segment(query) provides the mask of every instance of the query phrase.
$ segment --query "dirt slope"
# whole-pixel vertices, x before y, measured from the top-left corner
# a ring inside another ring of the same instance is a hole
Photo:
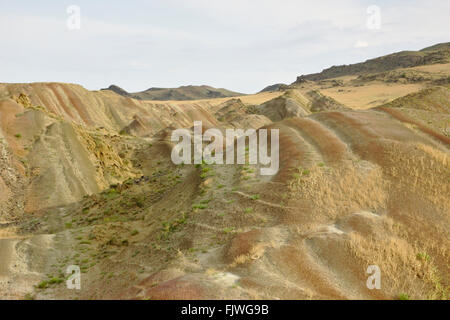
[[[397,99],[380,107],[384,109],[389,108],[395,108],[395,110],[390,111],[392,115],[394,113],[405,119],[410,119],[408,121],[411,125],[421,129],[423,132],[428,127],[434,129],[437,133],[446,137],[450,137],[450,116],[449,112],[450,108],[450,91],[449,87],[438,86],[425,89],[405,96]],[[445,141],[444,137],[440,140]]]
[[[251,96],[183,101],[142,101],[107,91],[91,92],[77,85],[53,83],[0,84],[0,262],[0,296],[6,299],[360,299],[448,299],[449,277],[450,184],[449,89],[444,80],[450,75],[445,64],[314,81],[305,80],[276,92],[265,92]],[[174,143],[170,141],[171,131],[181,127],[191,129],[194,121],[201,121],[205,128],[279,129],[280,139],[280,169],[275,176],[260,176],[259,165],[173,164],[170,157]],[[66,270],[72,264],[81,268],[82,290],[68,290],[65,285]],[[381,271],[381,290],[369,290],[366,285],[369,265],[377,265]]]
[[[167,162],[171,146],[164,140],[153,142],[151,147],[144,147],[135,154],[144,176],[113,187],[99,195],[93,195],[69,206],[49,210],[34,219],[41,221],[34,233],[57,236],[51,245],[59,254],[52,253],[52,264],[47,263],[40,271],[53,277],[42,276],[41,289],[33,289],[32,294],[39,298],[135,298],[146,299],[205,298],[358,299],[391,299],[404,292],[412,298],[443,298],[448,284],[448,242],[450,195],[448,185],[448,148],[432,136],[411,128],[383,111],[335,111],[318,113],[308,117],[287,119],[269,126],[280,129],[281,145],[281,166],[278,175],[268,182],[258,175],[257,166],[204,165],[179,167]],[[83,288],[80,292],[69,291],[62,285],[52,284],[52,279],[63,277],[63,269],[70,264],[82,265]],[[383,290],[371,291],[365,287],[367,265],[377,264],[383,271]],[[20,227],[19,233],[29,234],[34,225],[31,221]]]

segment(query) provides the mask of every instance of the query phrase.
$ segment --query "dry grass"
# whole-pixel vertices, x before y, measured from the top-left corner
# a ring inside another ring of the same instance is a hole
[[[421,66],[411,68],[408,70],[414,70],[421,71],[438,74],[450,74],[450,63],[446,64],[436,64]]]
[[[403,96],[420,90],[424,88],[424,84],[393,84],[372,83],[359,87],[347,86],[332,88],[321,90],[322,93],[351,108],[356,109],[368,109],[388,102]]]
[[[97,264],[86,272],[86,291],[81,298],[115,297],[129,287],[147,278],[149,288],[182,275],[196,288],[201,281],[228,298],[366,298],[396,298],[401,292],[418,299],[446,299],[449,282],[449,243],[450,173],[448,149],[441,143],[430,139],[431,131],[423,130],[413,121],[406,125],[378,110],[325,112],[306,118],[290,119],[266,127],[280,129],[280,174],[270,182],[259,180],[256,172],[234,166],[214,166],[214,178],[202,179],[194,166],[174,167],[169,160],[170,148],[164,143],[149,142],[133,136],[117,136],[117,129],[130,122],[131,116],[137,113],[149,121],[152,134],[172,124],[189,128],[194,118],[212,125],[219,124],[212,112],[217,105],[232,98],[185,101],[146,102],[122,98],[105,92],[93,93],[72,85],[32,85],[27,93],[34,105],[43,104],[48,112],[54,112],[76,123],[70,136],[60,130],[44,136],[42,149],[33,151],[40,164],[32,167],[35,181],[46,173],[53,189],[55,182],[95,180],[101,189],[124,180],[124,175],[143,177],[121,185],[112,195],[105,193],[87,197],[81,202],[44,215],[40,229],[25,229],[30,233],[64,233],[60,247],[54,247],[65,261],[72,263],[74,250],[92,250]],[[419,89],[423,84],[414,85],[370,83],[361,87],[352,87],[354,78],[347,76],[343,87],[327,88],[322,92],[351,107],[364,109]],[[69,165],[61,172],[82,171],[75,164],[89,162],[95,168],[83,175],[65,179],[49,176],[61,161],[57,155],[64,155]],[[370,293],[365,286],[365,267],[378,264],[382,272],[382,291]],[[284,92],[267,92],[238,98],[246,105],[260,104],[279,96]],[[15,121],[27,119],[15,116],[23,109],[14,104],[0,118]],[[239,290],[221,291],[231,274],[241,279]],[[26,131],[32,122],[22,122],[22,139],[11,139],[15,144],[22,143],[34,135]],[[87,157],[83,162],[76,159],[79,143]],[[156,270],[168,271],[168,276],[152,278]],[[51,297],[67,298],[67,290],[62,290]],[[328,84],[305,84],[310,91]],[[114,279],[99,278],[105,273],[115,272]],[[35,184],[40,196],[35,199],[42,199],[42,184]],[[200,203],[205,209],[192,211],[192,206]],[[73,240],[72,232],[80,232],[81,239]],[[38,272],[53,272],[53,266]],[[41,111],[35,110],[28,115],[41,115]],[[55,155],[43,160],[42,154]],[[79,251],[87,257],[91,251]],[[45,121],[55,122],[46,114]],[[112,106],[117,116],[111,116]],[[49,216],[48,230],[45,220]]]
[[[171,104],[180,105],[188,103],[191,104],[199,103],[202,104],[209,104],[215,106],[232,99],[240,99],[244,104],[251,105],[258,105],[275,98],[285,93],[280,91],[281,92],[265,92],[249,95],[232,97],[224,98],[206,99],[183,101],[151,101],[151,103],[158,104],[156,103],[165,104],[169,103]]]
[[[393,185],[398,190],[419,196],[423,199],[426,199],[438,207],[443,208],[450,208],[450,191],[448,184],[450,180],[449,155],[438,149],[421,143],[401,145],[395,144],[387,148],[388,157],[386,158],[388,162],[384,171],[387,177],[391,180]]]
[[[432,258],[423,259],[419,253],[424,252],[415,246],[402,239],[393,236],[375,239],[371,239],[356,233],[349,234],[349,247],[355,258],[367,266],[372,265],[380,266],[383,291],[395,299],[401,293],[406,293],[410,297],[414,299],[447,299],[448,295],[448,287],[442,284],[442,279],[437,268],[434,264]]]
[[[367,210],[376,212],[386,206],[388,185],[387,181],[383,180],[382,171],[379,167],[371,165],[367,163],[360,162],[355,164],[355,166],[343,166],[339,168],[315,167],[309,170],[301,168],[295,173],[290,183],[291,199],[308,201],[315,212],[323,214],[329,218],[334,219],[341,214],[363,210]]]
[[[234,260],[228,267],[233,268],[237,266],[242,265],[251,261],[257,260],[261,258],[263,256],[268,245],[266,244],[259,243],[254,246],[253,247],[248,254],[245,254],[237,256]]]

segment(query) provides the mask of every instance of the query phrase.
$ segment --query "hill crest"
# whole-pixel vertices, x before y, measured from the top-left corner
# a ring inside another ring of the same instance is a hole
[[[367,60],[363,62],[347,65],[333,66],[324,70],[319,73],[304,75],[298,77],[294,84],[303,82],[306,80],[317,81],[345,76],[384,72],[400,68],[406,68],[434,64],[450,62],[450,42],[439,44],[425,48],[419,51],[403,51]]]
[[[152,87],[146,90],[140,92],[130,93],[123,89],[115,85],[112,85],[107,88],[101,90],[109,90],[126,97],[134,98],[140,100],[155,100],[162,101],[175,100],[179,101],[186,100],[193,100],[217,98],[223,98],[241,96],[245,94],[231,91],[223,88],[215,88],[210,86],[204,85],[197,86],[193,85],[181,86],[177,88],[166,88]]]

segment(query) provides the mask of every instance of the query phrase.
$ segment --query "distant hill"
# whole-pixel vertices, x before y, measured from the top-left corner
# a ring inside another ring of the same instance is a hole
[[[438,44],[428,47],[425,48],[419,51],[427,51],[444,50],[450,50],[450,42],[446,42],[448,43],[442,43]]]
[[[109,90],[114,92],[120,95],[128,97],[130,94],[128,92],[121,88],[115,85],[112,85],[107,88],[101,90]]]
[[[280,83],[276,84],[270,85],[266,87],[262,90],[259,92],[266,92],[277,91],[283,88],[283,87],[287,87],[287,85]]]
[[[404,51],[368,60],[364,62],[354,64],[337,66],[333,66],[318,73],[299,76],[295,83],[299,83],[308,80],[316,81],[350,75],[358,75],[372,73],[377,73],[402,68],[414,67],[416,66],[450,62],[450,42],[448,43],[442,43],[417,51]]]
[[[142,92],[130,93],[119,87],[114,85],[112,85],[106,89],[101,90],[111,90],[123,96],[130,97],[141,100],[159,100],[163,101],[172,100],[195,100],[202,99],[221,98],[241,96],[245,94],[235,92],[220,88],[214,88],[206,85],[200,86],[182,86],[178,88],[150,88]]]

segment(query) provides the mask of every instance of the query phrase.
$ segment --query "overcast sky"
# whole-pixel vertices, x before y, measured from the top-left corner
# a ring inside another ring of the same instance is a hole
[[[333,65],[356,63],[367,59],[402,50],[415,50],[441,42],[450,42],[450,1],[401,1],[363,1],[343,0],[339,1],[263,0],[194,0],[60,1],[42,0],[38,1],[0,0],[0,82],[27,82],[50,81],[77,83],[93,91],[115,84],[130,92],[140,91],[152,87],[175,87],[191,84],[197,85],[206,84],[246,93],[256,92],[268,85],[276,83],[292,83],[298,75],[318,72]],[[76,15],[67,13],[67,7],[74,5],[80,8],[80,28],[71,30],[67,25],[76,26]],[[367,8],[374,5],[380,9],[380,21],[376,17],[376,11]]]

